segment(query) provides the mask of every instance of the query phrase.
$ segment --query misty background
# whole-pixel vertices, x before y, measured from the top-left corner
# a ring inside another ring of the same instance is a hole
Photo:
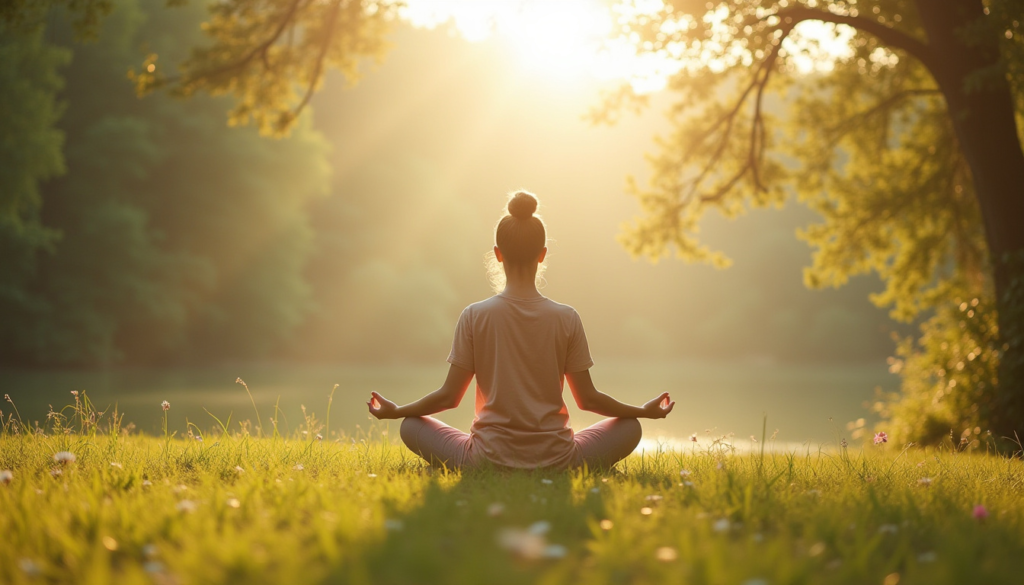
[[[366,63],[362,80],[352,88],[336,75],[313,100],[312,112],[286,140],[262,139],[252,128],[229,128],[224,121],[230,100],[200,96],[183,102],[161,94],[138,100],[124,71],[137,63],[143,45],[174,61],[198,38],[202,7],[165,10],[161,0],[121,1],[94,45],[73,44],[68,26],[57,19],[46,28],[45,42],[68,48],[72,60],[60,69],[67,173],[43,185],[43,223],[61,231],[61,240],[11,285],[24,294],[2,304],[0,385],[32,420],[70,401],[69,390],[83,390],[120,408],[143,431],[158,429],[161,399],[171,400],[173,417],[212,426],[204,407],[219,416],[252,417],[247,395],[233,380],[245,378],[263,409],[281,408],[280,425],[298,425],[301,405],[323,414],[333,383],[341,384],[332,407],[332,429],[367,425],[363,396],[373,389],[404,403],[440,385],[456,319],[464,306],[491,295],[483,266],[507,192],[524,188],[538,194],[551,239],[544,295],[577,308],[587,329],[598,388],[635,404],[667,389],[680,404],[669,420],[644,422],[649,435],[682,437],[707,430],[760,435],[763,412],[783,439],[826,441],[833,426],[863,416],[876,388],[895,390],[898,380],[886,372],[895,324],[867,299],[880,285],[873,277],[859,278],[840,290],[808,291],[800,274],[811,254],[793,232],[817,218],[794,202],[781,210],[757,210],[734,221],[708,217],[701,238],[735,261],[727,271],[666,259],[656,264],[631,259],[614,238],[638,207],[624,192],[625,176],[647,177],[644,155],[666,123],[656,94],[651,108],[612,127],[594,126],[583,119],[604,86],[582,73],[558,75],[524,64],[505,38],[470,43],[442,29],[398,28],[384,64]],[[439,418],[467,430],[472,416],[472,397]],[[576,428],[597,418],[577,411],[566,393]]]

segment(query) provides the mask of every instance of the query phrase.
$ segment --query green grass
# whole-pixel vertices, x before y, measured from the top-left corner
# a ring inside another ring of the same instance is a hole
[[[516,583],[751,583],[1019,583],[1024,570],[1024,471],[1020,460],[951,451],[883,448],[742,456],[705,452],[636,454],[609,472],[431,472],[382,429],[317,441],[318,423],[310,416],[306,435],[256,437],[257,431],[207,433],[203,439],[126,434],[116,421],[94,425],[87,403],[51,419],[44,433],[23,434],[9,418],[0,439],[0,469],[11,470],[14,478],[0,489],[0,583],[247,583],[511,584]],[[76,461],[59,465],[53,458],[59,450],[75,453]],[[990,516],[980,520],[971,515],[975,505],[984,505]]]

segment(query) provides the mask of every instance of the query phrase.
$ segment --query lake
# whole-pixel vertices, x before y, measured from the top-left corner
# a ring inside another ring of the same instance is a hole
[[[116,369],[101,371],[55,371],[0,370],[0,391],[11,396],[25,420],[44,420],[50,404],[57,408],[73,402],[71,390],[85,390],[100,408],[115,404],[140,431],[159,435],[162,421],[161,401],[170,401],[169,421],[170,429],[185,432],[187,420],[204,429],[218,426],[203,408],[226,421],[229,414],[235,429],[239,420],[256,418],[247,393],[235,380],[240,376],[250,387],[266,429],[270,430],[275,402],[280,408],[279,424],[283,432],[293,431],[303,422],[301,405],[323,421],[331,388],[339,383],[331,411],[331,431],[355,432],[372,424],[364,404],[371,389],[399,403],[409,402],[438,387],[444,379],[448,364],[434,365],[342,365],[332,366],[252,365],[162,369]],[[863,403],[873,399],[876,386],[890,392],[898,388],[898,378],[888,373],[885,363],[854,365],[818,365],[745,362],[663,361],[606,361],[591,370],[598,389],[625,402],[639,404],[665,390],[678,402],[672,414],[664,420],[644,421],[645,438],[681,441],[696,432],[702,438],[734,432],[737,447],[750,446],[749,435],[761,436],[763,414],[768,414],[768,435],[778,429],[779,444],[815,446],[835,439],[835,429],[845,430],[845,423],[870,414]],[[473,417],[472,387],[459,408],[438,415],[441,420],[467,431]],[[565,394],[574,428],[583,428],[601,417],[577,410],[566,387]],[[10,406],[3,402],[0,407],[7,415]],[[394,420],[387,426],[397,431]]]

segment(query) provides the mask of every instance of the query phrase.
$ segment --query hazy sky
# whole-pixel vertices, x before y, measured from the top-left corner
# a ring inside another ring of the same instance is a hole
[[[595,357],[713,357],[764,360],[882,361],[892,348],[885,313],[871,307],[865,296],[876,284],[866,279],[839,291],[806,291],[801,284],[801,268],[809,262],[810,250],[795,238],[793,229],[814,219],[811,213],[793,204],[786,211],[760,210],[732,222],[709,216],[701,236],[730,255],[736,264],[725,272],[668,259],[656,264],[631,259],[615,240],[621,224],[639,211],[635,202],[624,193],[626,175],[648,176],[643,154],[654,149],[653,137],[668,126],[662,115],[668,103],[665,95],[654,95],[654,106],[640,116],[627,115],[614,127],[592,127],[582,116],[599,101],[601,82],[583,72],[564,72],[524,58],[512,39],[500,36],[472,44],[443,29],[428,31],[401,28],[394,37],[394,48],[381,66],[368,66],[361,82],[350,89],[334,76],[314,102],[315,124],[333,144],[333,194],[318,215],[322,232],[357,235],[356,258],[321,255],[312,276],[321,291],[322,318],[302,333],[325,354],[344,361],[345,349],[334,340],[340,328],[401,336],[426,336],[441,360],[461,307],[491,294],[482,267],[484,254],[493,245],[492,230],[508,191],[522,187],[538,194],[551,239],[545,295],[577,307],[584,319]]]

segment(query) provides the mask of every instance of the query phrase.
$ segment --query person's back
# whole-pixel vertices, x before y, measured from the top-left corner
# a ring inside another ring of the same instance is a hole
[[[471,305],[464,310],[458,322],[449,362],[475,373],[477,381],[475,415],[471,430],[480,453],[492,462],[510,467],[567,466],[574,458],[574,442],[567,409],[562,396],[565,372],[584,371],[593,365],[580,317],[572,307],[557,303],[545,297],[517,298],[503,293]]]
[[[433,464],[451,468],[472,467],[486,462],[509,467],[534,468],[542,467],[609,466],[627,456],[638,445],[642,431],[637,418],[664,418],[674,407],[667,392],[639,407],[626,405],[596,390],[588,370],[593,364],[580,317],[573,308],[543,297],[535,286],[546,253],[546,226],[535,213],[537,198],[528,192],[517,192],[508,200],[507,212],[496,226],[493,272],[496,296],[469,306],[461,314],[449,358],[450,369],[443,387],[410,404],[399,407],[374,391],[367,405],[370,413],[379,419],[402,418],[401,439],[411,450]],[[469,435],[427,415],[458,406],[475,375],[477,379],[476,415]],[[579,408],[610,417],[574,434],[561,392],[566,379]]]

